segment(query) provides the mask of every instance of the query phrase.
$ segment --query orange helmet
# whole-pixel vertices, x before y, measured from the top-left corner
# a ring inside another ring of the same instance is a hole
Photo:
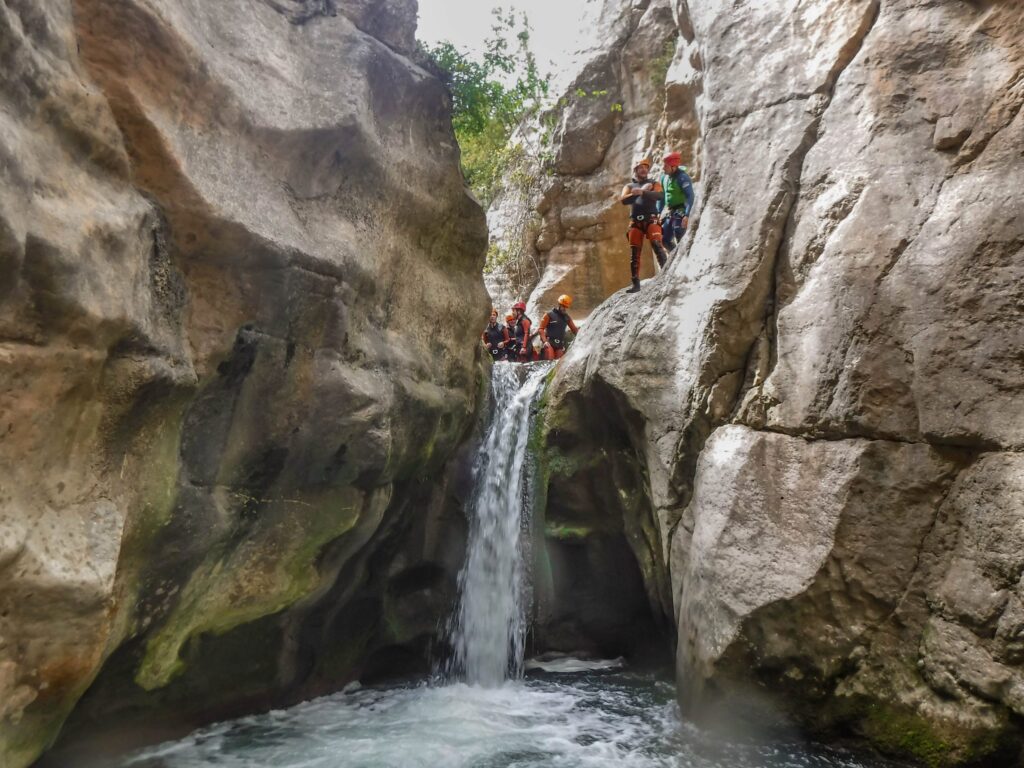
[[[570,308],[572,304],[572,297],[566,294],[564,294],[558,297],[558,304],[566,308]]]
[[[634,169],[641,166],[646,166],[649,170],[652,165],[652,161],[650,157],[644,156],[637,160],[634,164]]]
[[[682,155],[678,152],[670,152],[664,156],[663,161],[666,164],[677,166],[681,164],[682,160]]]
[[[507,314],[505,317],[506,322],[511,322],[515,320],[515,315],[513,314]]]

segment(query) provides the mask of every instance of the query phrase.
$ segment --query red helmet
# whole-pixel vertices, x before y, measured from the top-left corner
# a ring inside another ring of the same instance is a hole
[[[663,161],[666,164],[679,166],[682,161],[682,155],[678,152],[670,152],[664,156]]]
[[[526,311],[526,306],[525,302],[520,301],[513,305],[513,309],[517,310]]]

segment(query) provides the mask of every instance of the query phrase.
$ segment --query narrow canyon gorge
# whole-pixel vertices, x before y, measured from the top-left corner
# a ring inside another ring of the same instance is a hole
[[[424,679],[453,653],[449,621],[461,615],[453,654],[464,663],[472,569],[504,568],[523,599],[498,628],[497,666],[572,656],[674,666],[674,698],[686,724],[753,723],[934,768],[1024,765],[1024,5],[1010,0],[592,0],[578,37],[582,53],[544,111],[520,133],[546,149],[485,211],[465,185],[444,77],[416,44],[417,0],[0,0],[0,767],[74,766],[178,737],[210,724],[396,680]],[[616,199],[637,157],[679,150],[697,188],[688,234],[660,269],[645,245],[641,291],[629,294],[628,211]],[[523,298],[537,319],[567,292],[582,330],[561,362],[517,376],[490,363],[478,342],[489,308]],[[496,453],[502,414],[526,455],[502,468],[507,484],[481,492],[478,475]],[[489,237],[522,249],[528,273],[483,273]],[[516,514],[502,541],[523,560],[501,560],[480,521],[504,521]]]

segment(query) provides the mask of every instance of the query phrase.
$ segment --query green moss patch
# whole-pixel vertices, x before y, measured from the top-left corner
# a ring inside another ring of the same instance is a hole
[[[913,758],[929,768],[949,768],[980,763],[997,755],[1007,748],[1006,733],[998,729],[975,729],[939,720],[931,720],[907,707],[874,701],[860,707],[859,730],[881,750],[890,754]]]
[[[312,501],[292,500],[288,524],[279,524],[243,541],[229,553],[213,552],[193,573],[176,606],[164,625],[148,639],[145,656],[135,676],[136,681],[143,689],[152,690],[165,686],[184,669],[180,650],[192,638],[205,633],[221,635],[238,626],[281,611],[311,593],[319,585],[320,575],[316,566],[317,557],[324,546],[353,528],[359,519],[360,493],[351,489],[345,489]]]
[[[879,704],[875,704],[868,707],[863,725],[865,734],[884,751],[895,754],[912,756],[931,768],[938,768],[953,764],[951,757],[953,750],[952,745],[924,719],[911,712],[896,709]]]
[[[544,533],[546,537],[563,541],[570,540],[581,540],[585,539],[594,533],[593,529],[587,526],[571,525],[562,525],[553,523],[549,523],[545,527]]]

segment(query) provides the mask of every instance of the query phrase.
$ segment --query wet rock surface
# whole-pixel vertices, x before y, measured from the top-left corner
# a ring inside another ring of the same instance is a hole
[[[464,190],[443,86],[411,61],[415,3],[223,1],[0,2],[0,123],[0,732],[0,763],[25,766],[53,741],[73,705],[86,694],[65,734],[66,740],[99,737],[108,726],[130,730],[142,719],[178,727],[339,686],[386,653],[420,664],[436,627],[436,607],[450,599],[461,551],[448,462],[472,425],[479,391],[474,325],[487,306],[480,275],[485,247],[484,215]],[[445,335],[430,337],[421,330],[441,313],[454,318]]]
[[[833,2],[739,5],[675,3],[679,41],[665,88],[665,112],[630,148],[680,146],[670,127],[698,122],[699,209],[686,240],[664,271],[635,295],[616,293],[594,311],[548,390],[544,443],[558,461],[550,482],[548,513],[586,524],[589,499],[562,489],[613,486],[601,499],[617,509],[644,577],[650,604],[677,627],[682,703],[696,714],[713,699],[762,700],[819,732],[859,734],[886,750],[936,764],[1016,764],[1020,741],[1018,625],[1020,593],[1014,534],[1022,520],[1019,419],[1024,412],[1021,291],[1024,263],[1022,128],[1024,12],[1014,3]]]
[[[753,4],[642,0],[598,7],[591,50],[551,117],[552,176],[495,209],[495,224],[529,214],[528,247],[541,268],[530,313],[567,291],[588,321],[547,391],[534,447],[543,447],[538,644],[603,655],[638,651],[633,636],[675,629],[683,706],[694,715],[716,702],[783,713],[818,733],[854,735],[931,765],[1019,765],[1024,701],[1023,222],[1024,12],[1013,0],[781,0]],[[454,503],[465,495],[467,461],[451,458],[471,427],[479,393],[475,336],[487,303],[479,276],[486,242],[482,214],[463,189],[443,86],[412,62],[414,2],[350,0],[0,0],[0,729],[0,763],[25,766],[61,735],[49,763],[66,766],[72,755],[168,736],[208,720],[289,703],[348,682],[420,669],[452,592],[465,532]],[[691,232],[666,269],[634,296],[614,292],[627,283],[626,212],[614,199],[637,153],[681,148],[700,182]],[[452,319],[440,335],[423,333],[441,314]]]

